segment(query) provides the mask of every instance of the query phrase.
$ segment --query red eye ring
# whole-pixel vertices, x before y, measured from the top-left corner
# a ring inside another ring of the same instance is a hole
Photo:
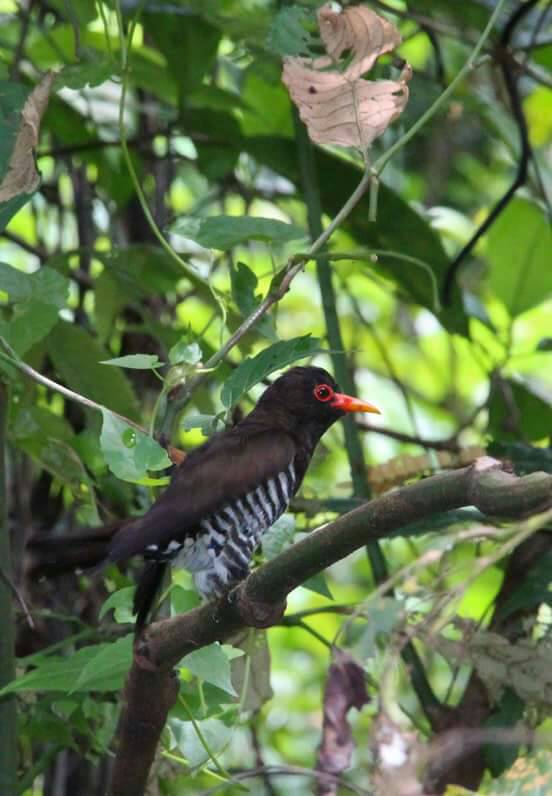
[[[314,392],[314,396],[318,401],[322,402],[326,402],[330,400],[334,397],[334,391],[329,385],[325,384],[320,384],[315,387]]]

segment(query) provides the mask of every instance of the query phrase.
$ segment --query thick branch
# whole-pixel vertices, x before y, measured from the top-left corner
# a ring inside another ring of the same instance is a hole
[[[391,492],[367,503],[320,529],[256,570],[227,597],[207,604],[182,615],[152,624],[138,643],[135,661],[130,671],[126,689],[126,701],[119,731],[119,747],[110,794],[114,796],[141,796],[165,717],[172,704],[165,696],[170,693],[173,667],[189,652],[214,642],[228,639],[236,630],[245,626],[267,627],[280,620],[287,595],[310,577],[369,543],[385,537],[409,523],[421,520],[438,512],[473,505],[486,514],[509,517],[525,516],[552,506],[552,475],[540,472],[518,478],[502,471],[498,461],[485,457],[464,469],[443,473]],[[156,715],[157,738],[152,730],[148,735],[148,750],[142,742],[139,757],[135,753],[135,729],[145,711]],[[132,779],[125,776],[132,758]]]

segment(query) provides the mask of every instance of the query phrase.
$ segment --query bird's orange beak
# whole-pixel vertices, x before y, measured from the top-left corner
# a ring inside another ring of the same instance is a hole
[[[348,413],[353,412],[361,412],[381,414],[381,412],[377,407],[370,403],[342,393],[335,393],[330,405],[343,411]]]

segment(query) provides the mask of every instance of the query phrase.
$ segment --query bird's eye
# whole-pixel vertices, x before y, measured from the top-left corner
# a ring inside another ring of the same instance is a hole
[[[317,400],[323,402],[327,402],[333,397],[334,393],[333,389],[329,386],[325,384],[322,384],[317,386],[314,390],[314,395]]]

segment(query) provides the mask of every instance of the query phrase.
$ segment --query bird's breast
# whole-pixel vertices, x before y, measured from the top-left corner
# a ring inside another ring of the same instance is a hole
[[[170,558],[175,566],[184,568],[193,573],[196,587],[203,597],[208,598],[220,595],[228,585],[246,577],[250,560],[264,532],[271,527],[287,508],[297,486],[295,465],[293,461],[288,468],[237,498],[226,502],[212,513],[204,517],[200,522],[195,537],[188,536],[182,540],[171,541],[163,551],[151,550],[149,554]]]

